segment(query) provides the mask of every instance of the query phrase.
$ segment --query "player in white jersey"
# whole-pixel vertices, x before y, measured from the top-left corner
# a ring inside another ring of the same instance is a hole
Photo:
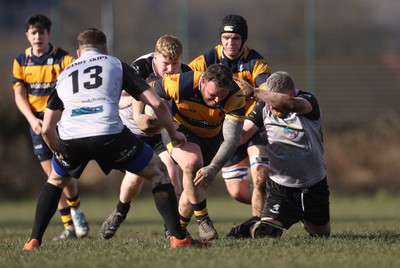
[[[324,157],[323,137],[321,123],[321,114],[317,100],[311,93],[295,89],[294,82],[287,72],[276,72],[267,79],[265,90],[256,89],[242,81],[242,85],[257,98],[265,102],[257,105],[246,120],[241,138],[241,142],[245,141],[261,128],[265,128],[266,139],[268,139],[267,149],[270,162],[270,173],[266,180],[266,203],[263,210],[261,220],[249,228],[243,224],[236,227],[237,231],[241,233],[243,237],[280,237],[284,229],[289,229],[293,224],[300,222],[308,233],[313,236],[329,237],[330,233],[329,190],[326,177],[326,163]]]
[[[161,159],[166,166],[178,200],[182,191],[181,181],[178,168],[168,152],[166,147],[163,142],[161,132],[162,127],[157,118],[144,114],[144,103],[134,99],[127,93],[123,91],[120,101],[120,107],[119,114],[124,124],[143,141],[151,146]],[[182,72],[191,71],[190,67],[182,63],[183,55],[183,47],[180,41],[176,37],[169,35],[164,35],[159,38],[156,43],[154,52],[142,56],[134,61],[131,66],[139,76],[146,80],[149,84],[168,75]],[[104,222],[100,234],[105,239],[109,239],[113,237],[121,224],[125,219],[130,209],[130,204],[133,199],[140,191],[142,187],[144,179],[136,174],[127,172],[121,184],[119,200],[115,209]],[[170,238],[166,229],[166,238]]]
[[[107,55],[106,37],[104,33],[94,28],[89,28],[78,35],[78,59],[71,64],[59,77],[57,84],[57,90],[48,105],[44,120],[45,124],[61,117],[58,123],[57,139],[52,160],[53,169],[40,194],[37,205],[34,225],[30,239],[25,244],[22,250],[29,251],[39,248],[45,231],[57,208],[57,204],[63,188],[72,177],[79,178],[89,161],[94,159],[106,175],[113,169],[125,170],[136,173],[152,182],[152,191],[156,206],[172,235],[169,243],[172,248],[187,246],[203,246],[208,245],[187,237],[180,225],[175,193],[165,168],[160,159],[148,145],[144,143],[125,127],[119,117],[118,104],[122,89],[124,89],[135,98],[151,106],[172,139],[176,141],[179,146],[186,144],[186,139],[183,133],[176,131],[167,106],[153,91],[143,79],[136,75],[131,67],[114,57]]]

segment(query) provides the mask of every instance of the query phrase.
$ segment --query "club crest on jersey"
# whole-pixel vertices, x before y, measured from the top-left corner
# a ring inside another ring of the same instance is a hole
[[[27,66],[35,65],[34,64],[34,63],[32,59],[30,58],[28,58],[27,61]]]
[[[52,58],[48,58],[47,60],[47,64],[50,65],[52,65],[54,63],[54,59]]]
[[[296,130],[289,128],[284,128],[282,131],[282,136],[283,136],[288,139],[291,140],[295,139],[298,135],[300,133]]]

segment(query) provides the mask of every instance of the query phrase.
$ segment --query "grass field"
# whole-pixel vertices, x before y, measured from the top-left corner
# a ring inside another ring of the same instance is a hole
[[[298,224],[286,231],[281,239],[237,240],[223,238],[232,226],[250,217],[250,207],[236,202],[226,197],[209,197],[208,202],[209,212],[221,237],[218,241],[214,242],[212,248],[200,249],[187,248],[174,250],[169,248],[163,237],[163,227],[151,198],[144,196],[135,200],[128,217],[113,239],[105,241],[100,238],[99,231],[102,222],[114,208],[116,198],[108,198],[82,196],[82,206],[90,223],[91,231],[89,237],[81,240],[53,241],[52,239],[63,230],[57,213],[47,230],[40,251],[32,252],[20,252],[21,248],[31,231],[36,200],[13,202],[5,200],[0,201],[0,267],[160,267],[178,268],[195,267],[207,268],[212,267],[328,267],[400,267],[400,198],[381,194],[373,197],[344,197],[332,196],[331,201],[332,235],[330,239],[318,239],[309,237]],[[196,225],[193,220],[189,226],[189,230],[193,236],[197,236]]]

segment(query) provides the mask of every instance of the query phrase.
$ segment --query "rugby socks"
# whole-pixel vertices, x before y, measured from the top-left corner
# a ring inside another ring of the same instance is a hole
[[[71,198],[67,198],[67,204],[70,206],[71,210],[71,215],[74,216],[76,214],[81,214],[82,212],[80,208],[80,198],[78,194],[76,197],[69,199]]]
[[[72,219],[70,206],[66,208],[60,209],[59,211],[61,215],[61,219],[63,224],[64,225],[65,229],[70,229],[74,227],[74,225]]]
[[[40,193],[37,204],[36,208],[34,224],[31,235],[31,238],[37,239],[41,242],[45,231],[50,221],[56,212],[57,210],[58,203],[62,193],[62,189],[47,182],[46,182],[43,187]]]
[[[72,198],[67,198],[67,204],[72,208],[76,209],[80,207],[80,198],[78,194],[76,197]]]
[[[173,236],[181,240],[186,238],[186,234],[182,228],[180,224],[179,218],[178,207],[176,196],[173,185],[170,183],[168,184],[161,184],[155,187],[152,191],[154,200],[155,200],[155,204],[159,213],[162,217],[167,228],[171,234]]]
[[[186,229],[191,219],[191,217],[186,217],[180,214],[179,216],[180,218],[180,224],[182,227],[182,228]]]
[[[193,207],[195,218],[196,216],[197,222],[198,222],[207,217],[208,217],[208,215],[207,202],[205,198],[203,201],[197,204],[192,204],[192,209]]]

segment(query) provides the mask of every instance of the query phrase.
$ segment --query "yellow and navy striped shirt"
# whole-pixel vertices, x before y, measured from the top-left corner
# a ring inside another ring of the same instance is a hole
[[[60,48],[54,46],[50,44],[50,51],[41,57],[34,56],[31,51],[31,47],[27,48],[24,52],[20,53],[14,60],[13,65],[13,74],[12,81],[14,90],[19,85],[24,84],[26,90],[28,101],[32,110],[36,115],[44,111],[49,97],[55,88],[57,78],[64,69],[74,61],[74,59],[72,55]]]
[[[218,107],[209,107],[204,101],[199,88],[199,82],[203,73],[190,71],[183,73],[171,75],[156,81],[154,85],[160,97],[168,100],[173,99],[171,110],[175,121],[184,126],[197,136],[203,138],[208,138],[215,137],[222,129],[222,124],[225,118],[229,118],[235,120],[244,121],[245,117],[245,96],[236,83],[232,83],[231,89],[227,97],[219,103]]]
[[[206,53],[197,57],[189,63],[189,67],[193,70],[203,72],[212,64],[219,63],[217,64],[222,64],[230,68],[234,76],[245,80],[253,86],[263,89],[266,81],[270,74],[270,70],[266,61],[257,51],[246,46],[241,56],[234,60],[231,60],[226,57],[223,52],[223,48],[221,43],[214,48]],[[246,105],[246,114],[248,114],[253,108],[256,102],[252,100],[247,100]]]

